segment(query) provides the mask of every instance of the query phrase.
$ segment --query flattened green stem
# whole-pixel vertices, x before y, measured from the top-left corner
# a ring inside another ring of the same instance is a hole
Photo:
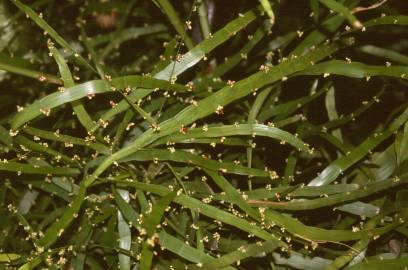
[[[148,238],[154,237],[157,227],[159,225],[162,218],[164,214],[166,209],[169,205],[175,198],[177,195],[177,191],[173,191],[165,195],[157,201],[155,205],[154,205],[150,214],[146,216],[142,225],[145,229]],[[151,246],[145,241],[142,245],[142,250],[140,262],[140,270],[150,270],[153,260],[153,251]]]
[[[319,44],[327,39],[327,35],[320,30],[321,29],[316,29],[306,36],[294,50],[289,55],[298,55],[303,53],[310,48]],[[340,14],[329,18],[321,23],[321,27],[330,33],[334,33],[343,23],[345,20],[345,17],[340,15]],[[360,0],[350,0],[347,5],[351,8],[357,5]]]
[[[186,108],[172,118],[160,124],[155,130],[150,129],[144,133],[128,146],[109,156],[99,165],[95,171],[84,180],[82,184],[85,188],[89,186],[109,167],[115,162],[139,150],[158,139],[177,131],[181,128],[217,111],[220,106],[224,106],[255,91],[260,88],[307,68],[313,63],[318,62],[337,50],[340,47],[334,45],[325,45],[296,58],[287,60],[276,66],[270,71],[266,73],[261,71],[254,74],[239,82],[232,86],[227,86],[208,97],[198,102],[197,106],[191,105]],[[79,205],[72,208],[73,213],[67,211],[62,218],[66,223],[60,225],[66,228],[73,219],[73,215],[78,212],[83,199],[78,196],[75,200]],[[266,240],[271,239],[270,234],[261,230],[249,229],[256,235]],[[245,228],[246,224],[237,221],[233,225]],[[208,209],[208,215],[216,209]],[[230,215],[225,221],[230,223]],[[218,101],[215,104],[214,100]]]
[[[378,134],[376,133],[368,138],[362,143],[356,147],[347,155],[342,156],[338,158],[329,165],[321,172],[319,176],[316,177],[307,185],[312,186],[318,186],[328,184],[334,181],[341,174],[347,169],[367,155],[369,151],[373,149],[389,137],[403,125],[408,119],[408,108],[390,124],[389,127],[384,130]]]
[[[104,80],[106,79],[106,75],[104,70],[100,62],[100,61],[99,57],[95,51],[93,46],[90,42],[89,39],[86,34],[85,29],[83,25],[81,25],[80,28],[80,36],[79,41],[80,39],[89,53],[91,57],[92,61],[95,66],[98,73],[101,79]]]
[[[65,88],[75,87],[75,84],[71,72],[64,58],[60,52],[54,46],[49,44],[49,49],[51,53],[58,65],[59,71],[61,75]],[[84,106],[81,101],[77,100],[70,103],[79,121],[88,132],[93,125],[93,120],[87,112]]]
[[[247,122],[248,124],[252,124],[254,123],[259,112],[262,107],[262,106],[273,88],[271,87],[270,87],[258,94],[253,104],[249,113]],[[247,164],[248,168],[252,168],[252,146],[248,147],[247,148],[246,150],[247,154]],[[249,190],[252,190],[252,183],[251,179],[248,179],[248,186]],[[249,143],[252,144],[253,140],[251,139]]]
[[[325,99],[326,110],[327,110],[329,121],[331,121],[335,120],[339,118],[336,108],[335,88],[332,86],[327,93]],[[341,129],[337,129],[332,131],[332,135],[336,137],[341,142],[343,142]],[[341,153],[337,154],[340,155],[340,154]]]
[[[380,259],[373,259],[366,262],[365,261],[350,267],[345,268],[345,270],[369,270],[398,269],[405,269],[408,264],[408,258],[399,258],[397,259],[386,259],[388,260]]]
[[[207,8],[205,0],[197,0],[198,6],[198,10],[200,25],[203,37],[203,39],[208,38],[211,32],[210,27],[210,25],[208,19]]]
[[[16,129],[31,120],[42,114],[41,110],[50,110],[67,103],[79,100],[85,97],[91,97],[97,94],[113,92],[115,88],[119,89],[123,89],[127,87],[167,88],[172,91],[185,91],[186,87],[178,84],[171,84],[167,81],[135,75],[113,78],[110,84],[105,80],[93,80],[67,88],[62,92],[55,92],[44,97],[36,101],[16,114],[11,121],[11,125],[12,129]],[[139,89],[139,93],[145,93],[144,89]]]
[[[352,13],[349,9],[339,2],[334,0],[319,0],[322,4],[326,5],[329,9],[334,11],[345,17],[350,23],[353,27],[358,28],[358,29],[363,27],[363,25]]]
[[[152,116],[151,118],[150,114],[145,111],[139,106],[131,101],[127,96],[127,95],[120,90],[119,91],[127,102],[129,103],[136,113],[137,112],[145,121],[146,119],[148,123],[153,126],[154,125],[156,125],[156,121]]]
[[[109,154],[111,153],[110,149],[106,146],[100,143],[96,142],[88,142],[83,139],[67,135],[61,134],[58,132],[54,132],[46,131],[32,127],[25,127],[23,130],[24,133],[34,136],[53,141],[71,144],[89,147],[90,148],[101,153],[105,154]]]
[[[8,161],[6,162],[0,161],[0,171],[4,171],[15,172],[19,174],[41,174],[45,175],[50,174],[57,175],[70,176],[74,176],[79,174],[81,172],[76,168],[61,167],[41,166],[33,165],[24,163],[20,163],[12,161]]]
[[[181,194],[175,198],[174,202],[188,208],[193,209],[199,209],[201,214],[220,221],[240,229],[244,231],[254,235],[262,239],[276,241],[276,237],[269,232],[263,229],[258,226],[250,225],[252,224],[248,221],[235,216],[225,211],[221,210],[216,207],[206,204],[196,199],[183,194]],[[131,181],[131,182],[126,181],[108,180],[108,181],[117,183],[121,183],[127,186],[131,186],[141,190],[162,196],[164,196],[171,191],[167,188],[159,185],[147,184],[140,182]],[[283,241],[279,241],[280,246],[286,247],[287,246]]]
[[[125,250],[130,250],[132,234],[129,226],[125,219],[123,214],[121,210],[118,209],[117,212],[118,227],[119,243],[119,247]],[[123,270],[130,270],[131,261],[129,256],[119,253],[118,256],[120,269]],[[128,190],[124,189],[117,189],[117,193],[121,198],[123,200],[128,204],[130,199],[129,192]]]
[[[283,202],[263,201],[259,200],[251,200],[248,202],[252,205],[263,206],[275,209],[287,210],[300,211],[316,209],[334,205],[338,205],[344,203],[352,201],[369,196],[376,193],[382,192],[389,189],[408,183],[408,175],[404,175],[398,178],[389,179],[387,180],[377,181],[371,184],[368,184],[356,190],[338,194],[332,195],[326,198],[321,198],[310,200],[295,201]]]
[[[229,86],[225,87],[208,97],[198,102],[197,106],[193,105],[187,107],[172,118],[161,123],[155,130],[151,129],[148,130],[131,144],[108,157],[100,164],[93,174],[86,179],[86,185],[88,186],[114,162],[119,160],[131,154],[136,152],[142,148],[158,139],[177,131],[182,127],[192,123],[197,120],[216,112],[219,108],[247,95],[266,85],[274,82],[296,72],[304,69],[310,66],[312,62],[319,61],[338,49],[338,47],[333,45],[325,45],[302,56],[283,62],[275,67],[272,71],[266,73],[262,71],[254,74],[238,82],[233,86]],[[304,148],[308,148],[306,144]],[[214,100],[218,101],[215,104]]]
[[[215,66],[213,70],[210,75],[214,78],[221,77],[238,65],[242,61],[246,59],[253,48],[266,36],[272,25],[268,22],[265,22],[264,26],[258,28],[249,41],[242,47],[240,51],[229,57],[228,56],[228,60]]]
[[[0,70],[2,70],[21,75],[39,80],[59,85],[63,84],[62,83],[62,81],[55,76],[53,75],[47,74],[37,71],[24,68],[9,64],[5,63],[0,60]]]
[[[81,184],[78,193],[73,202],[69,205],[67,210],[66,210],[61,218],[50,226],[45,232],[43,237],[39,241],[39,245],[43,247],[47,248],[55,242],[62,234],[67,227],[68,227],[72,220],[78,217],[78,213],[85,198],[86,190],[86,186],[83,184]]]
[[[189,37],[185,28],[185,24],[181,22],[180,18],[170,2],[167,0],[156,0],[159,4],[168,18],[170,22],[174,27],[178,33],[182,38],[183,41],[186,45],[189,50],[191,50],[194,48],[194,44],[191,38]],[[190,22],[191,24],[190,18],[188,18],[186,23]],[[196,1],[193,1],[194,6]]]
[[[196,238],[196,244],[197,248],[200,252],[204,252],[204,244],[202,238],[202,229],[196,224],[194,224],[199,217],[199,211],[196,211],[192,209],[190,209],[191,215],[193,222],[193,224],[197,226],[197,229],[195,230]],[[185,195],[188,195],[188,192],[180,176],[172,166],[168,163],[166,163],[166,164],[170,170],[172,172],[178,183],[182,188]]]
[[[350,62],[338,60],[330,60],[332,61],[323,62],[316,65],[304,71],[299,73],[298,75],[317,75],[322,74],[328,77],[330,74],[339,75],[355,78],[366,78],[372,76],[388,76],[408,80],[408,68],[405,66],[379,66],[367,65],[363,63],[357,62]]]
[[[227,24],[213,35],[211,39],[203,40],[200,44],[196,45],[193,49],[186,53],[177,61],[173,61],[167,65],[164,69],[154,75],[154,78],[162,80],[169,80],[176,77],[188,69],[194,66],[199,62],[209,53],[217,47],[231,38],[238,32],[243,29],[257,18],[257,12],[254,10],[250,10]],[[108,121],[118,114],[130,107],[127,101],[124,100],[119,102],[116,107],[111,109],[102,115],[101,118],[104,121]],[[129,94],[129,99],[133,101],[144,98],[153,92],[153,89],[136,89]],[[94,132],[101,126],[97,124],[93,127],[92,132]],[[168,89],[168,87],[164,87],[163,88]]]
[[[339,269],[343,267],[356,256],[360,256],[359,254],[364,251],[367,247],[370,242],[371,242],[371,238],[367,235],[352,246],[352,248],[343,255],[338,257],[328,266],[323,270],[335,270]],[[379,216],[371,219],[364,225],[364,229],[371,229],[375,228],[378,223],[380,222],[381,218],[383,218],[383,214]],[[380,204],[381,208],[384,205],[385,199],[381,199]]]
[[[266,241],[258,243],[252,244],[248,244],[243,246],[238,250],[233,251],[222,256],[214,260],[209,261],[203,264],[202,269],[222,269],[239,261],[247,258],[254,257],[260,254],[265,254],[265,255],[270,253],[279,247],[274,241]],[[188,267],[190,269],[198,270],[202,268],[195,265],[193,265]]]
[[[158,234],[160,241],[160,245],[167,250],[171,252],[188,261],[196,263],[205,263],[217,260],[204,252],[194,248],[187,244],[181,240],[169,234],[162,230]],[[237,270],[233,267],[229,266],[221,270]],[[190,265],[189,268],[190,270]]]
[[[275,15],[273,11],[270,3],[269,0],[259,0],[259,1],[261,4],[263,8],[269,17],[272,23],[276,22],[275,21]]]
[[[127,126],[134,116],[135,114],[133,110],[128,110],[123,117],[123,118],[121,122],[117,128],[114,140],[112,147],[112,149],[117,149],[121,143],[123,136],[127,128]]]
[[[16,6],[24,13],[30,17],[36,24],[50,35],[59,45],[73,53],[78,59],[80,62],[93,71],[96,72],[94,68],[80,55],[76,52],[74,48],[61,36],[43,19],[32,9],[18,0],[11,0],[12,3]]]
[[[77,164],[74,160],[63,154],[49,147],[44,146],[27,138],[27,137],[20,135],[19,135],[15,138],[15,142],[19,144],[24,146],[29,149],[36,152],[43,153],[47,154],[57,159],[60,159],[66,163],[69,164],[74,165],[72,164]]]
[[[295,218],[267,209],[265,212],[265,221],[269,224],[274,224],[286,230],[293,235],[309,242],[332,242],[356,240],[360,239],[368,234],[371,236],[377,235],[381,235],[390,231],[401,225],[400,220],[404,220],[408,215],[408,211],[402,212],[396,217],[394,222],[382,227],[377,228],[370,230],[362,230],[354,232],[347,230],[331,230],[305,225]],[[175,202],[189,208],[194,209],[199,208],[201,213],[209,217],[217,219],[224,223],[229,224],[246,232],[252,233],[262,239],[267,240],[276,240],[269,231],[264,234],[265,231],[256,226],[251,225],[248,221],[237,217],[212,206],[203,203],[193,198],[182,194],[175,199]],[[114,180],[107,180],[113,182],[122,182],[123,185],[136,187],[136,188],[162,196],[168,193],[170,190],[162,186],[142,183],[141,182]],[[280,242],[281,246],[286,246],[285,242]]]
[[[383,48],[372,45],[365,45],[359,48],[362,52],[372,55],[390,60],[404,65],[408,65],[408,56],[405,55],[397,52],[393,50]]]

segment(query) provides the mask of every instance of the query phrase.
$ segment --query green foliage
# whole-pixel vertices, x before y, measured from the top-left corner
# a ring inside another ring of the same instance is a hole
[[[1,87],[0,148],[0,269],[160,269],[270,269],[274,270],[313,269],[407,269],[408,206],[408,106],[406,90],[408,86],[408,4],[402,1],[314,0],[306,1],[272,0],[246,1],[242,0],[146,1],[90,1],[11,0],[0,2],[0,83]]]

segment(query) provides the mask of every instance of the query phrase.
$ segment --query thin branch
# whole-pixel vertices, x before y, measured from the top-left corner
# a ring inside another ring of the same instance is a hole
[[[352,10],[353,15],[354,14],[360,12],[374,9],[379,7],[387,2],[389,0],[382,0],[370,6],[366,7],[357,7]]]

